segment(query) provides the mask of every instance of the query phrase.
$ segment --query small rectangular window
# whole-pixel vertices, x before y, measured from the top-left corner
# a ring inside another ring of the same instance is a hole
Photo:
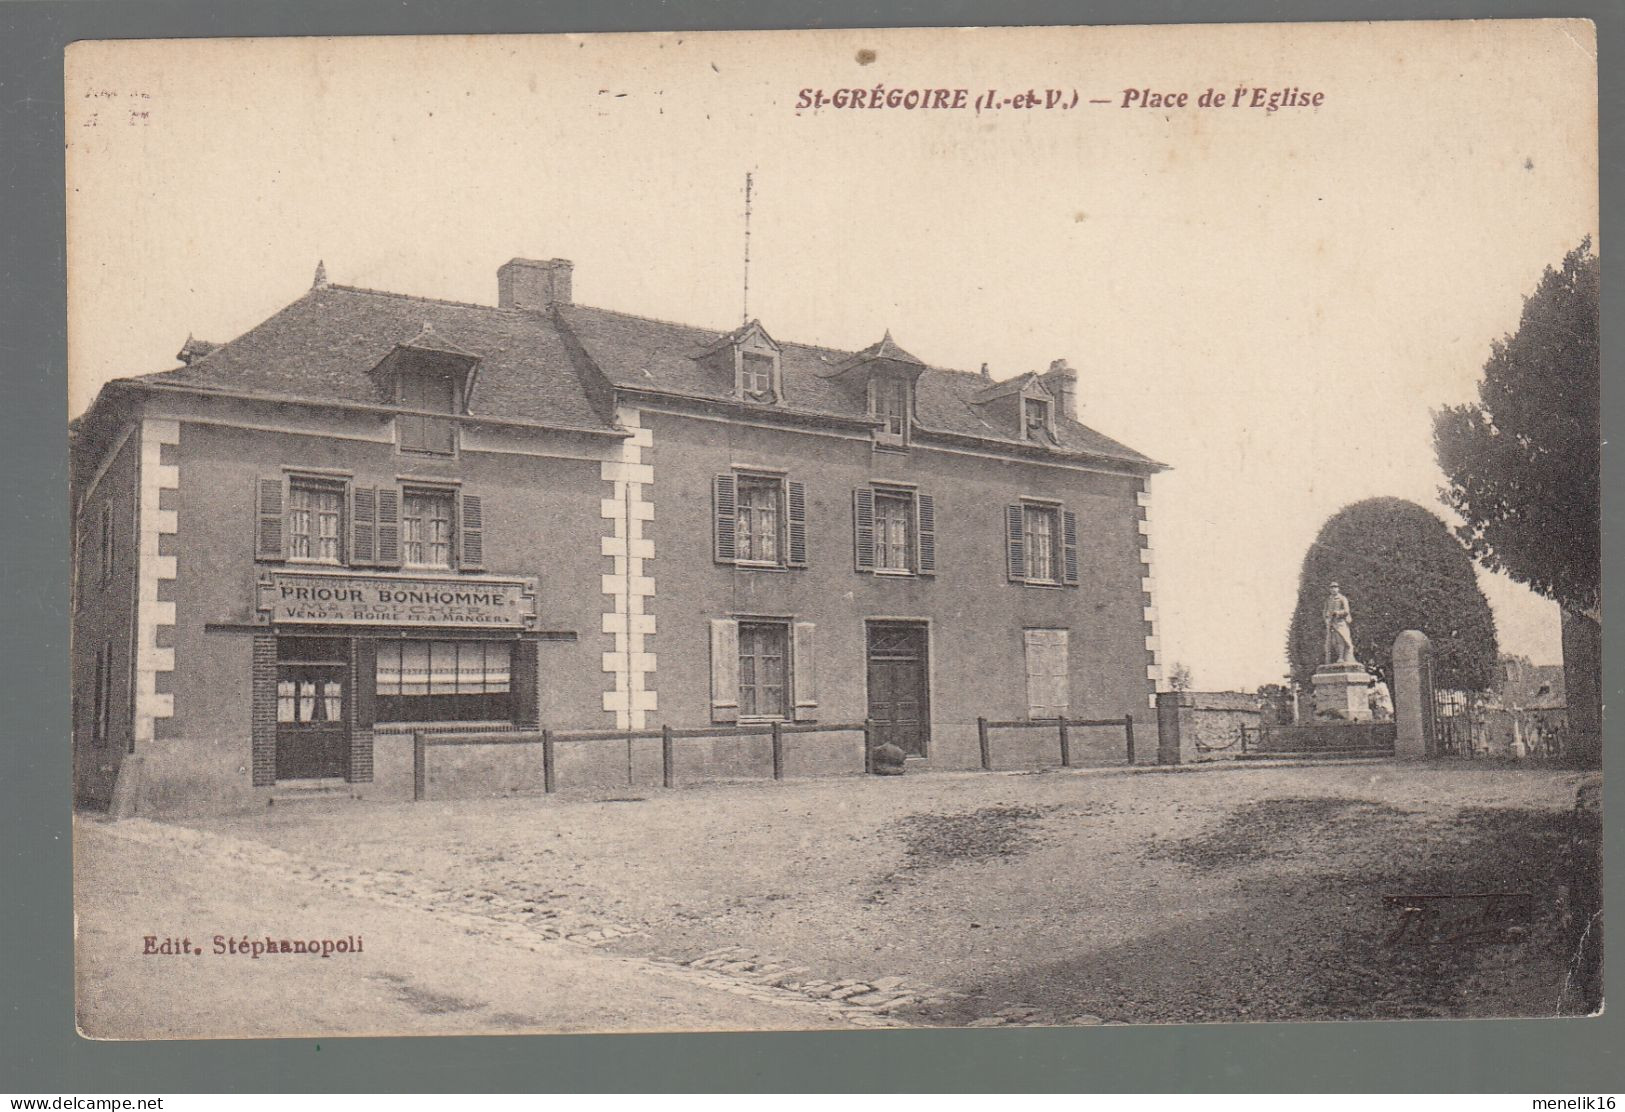
[[[454,496],[450,491],[408,491],[404,493],[401,524],[401,542],[405,566],[420,568],[452,569],[453,562]]]
[[[1059,563],[1060,547],[1059,542],[1058,511],[1055,507],[1028,505],[1023,507],[1023,527],[1025,550],[1025,577],[1029,582],[1059,583],[1061,579]]]
[[[343,484],[294,478],[289,483],[286,516],[287,559],[337,565],[343,562],[344,489]]]
[[[738,629],[739,714],[741,718],[787,719],[789,715],[787,672],[788,642],[788,626],[782,623],[756,622],[740,622]]]
[[[748,476],[740,476],[738,480],[736,531],[735,540],[738,560],[761,563],[781,563],[781,517],[782,483],[779,479]]]

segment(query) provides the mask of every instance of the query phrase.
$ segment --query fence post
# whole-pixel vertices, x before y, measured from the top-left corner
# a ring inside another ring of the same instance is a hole
[[[985,771],[991,771],[991,758],[989,738],[988,723],[985,716],[979,716],[977,720],[981,767]]]
[[[550,730],[544,729],[542,733],[544,784],[544,792],[550,794],[554,792],[556,787],[555,754],[553,737]]]
[[[772,756],[773,766],[773,779],[778,780],[783,780],[783,739],[781,723],[776,720],[771,723]]]
[[[1059,725],[1059,734],[1061,759],[1062,767],[1071,768],[1071,759],[1069,730],[1066,718],[1061,718]]]
[[[672,729],[669,723],[662,726],[662,748],[663,786],[668,789],[674,788],[673,741]]]
[[[872,720],[867,718],[863,721],[864,769],[865,774],[873,774],[873,739]]]
[[[1127,753],[1127,763],[1131,766],[1135,764],[1135,746],[1132,714],[1126,714],[1124,719]]]
[[[413,796],[414,802],[421,801],[425,798],[426,784],[426,748],[424,736],[420,731],[413,734],[413,773],[414,777]]]

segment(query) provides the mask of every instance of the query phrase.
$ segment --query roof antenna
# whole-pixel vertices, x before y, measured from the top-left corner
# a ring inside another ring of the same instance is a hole
[[[750,319],[748,305],[750,248],[750,226],[752,191],[752,173],[747,171],[745,179],[744,240],[744,258],[742,314],[742,324],[748,324]]]

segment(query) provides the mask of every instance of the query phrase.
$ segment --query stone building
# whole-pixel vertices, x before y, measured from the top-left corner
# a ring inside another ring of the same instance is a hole
[[[466,304],[329,284],[321,272],[309,292],[239,338],[219,345],[188,339],[176,369],[110,382],[72,427],[74,757],[80,799],[150,813],[220,811],[312,791],[377,798],[410,797],[414,731],[620,729],[869,719],[923,768],[977,764],[976,718],[1145,715],[1157,671],[1147,528],[1148,479],[1162,465],[1076,422],[1077,375],[1063,363],[1006,381],[931,367],[887,336],[858,352],[781,341],[757,320],[727,333],[574,304],[569,261],[512,260],[499,270],[497,306]],[[698,775],[748,774],[757,758],[739,738],[687,742],[684,758]],[[632,745],[576,750],[572,774],[637,780],[647,772]],[[851,750],[806,734],[798,772],[852,771]],[[484,770],[491,791],[515,788],[513,769]]]

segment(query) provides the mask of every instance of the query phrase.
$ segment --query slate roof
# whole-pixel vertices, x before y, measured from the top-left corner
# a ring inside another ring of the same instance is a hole
[[[695,356],[713,347],[726,333],[574,304],[558,307],[558,315],[600,372],[618,387],[726,401],[732,401],[732,379],[696,362]],[[1015,419],[1006,419],[971,400],[989,385],[978,373],[923,366],[916,386],[916,428],[926,434],[933,432],[1030,447]],[[786,402],[779,410],[860,419],[867,417],[867,395],[862,385],[831,376],[836,369],[851,363],[855,353],[779,340]],[[1060,451],[1124,462],[1142,469],[1160,469],[1162,464],[1062,414],[1055,421]],[[892,341],[884,340],[870,349],[871,357],[913,359]]]
[[[732,378],[697,360],[730,333],[573,304],[558,305],[551,313],[445,301],[339,285],[318,286],[261,324],[181,368],[141,377],[138,381],[320,401],[333,400],[387,405],[386,383],[370,372],[399,346],[427,347],[479,357],[478,379],[469,401],[470,414],[557,427],[608,431],[614,429],[608,386],[734,404]],[[867,419],[867,394],[861,376],[834,374],[858,360],[875,357],[919,363],[915,424],[922,440],[934,435],[998,442],[1029,453],[1037,448],[1023,439],[1017,420],[971,400],[989,386],[980,374],[925,366],[888,336],[859,353],[779,341],[786,403],[771,410],[812,418]],[[1063,415],[1056,416],[1059,452],[1119,462],[1137,470],[1159,470],[1157,462]]]
[[[611,420],[595,406],[565,340],[546,314],[422,298],[336,285],[316,287],[266,321],[184,368],[142,377],[142,381],[283,396],[305,400],[336,400],[388,405],[387,385],[369,372],[399,345],[426,347],[425,325],[441,350],[473,354],[481,358],[478,385],[469,400],[469,413],[567,428],[609,429]]]

